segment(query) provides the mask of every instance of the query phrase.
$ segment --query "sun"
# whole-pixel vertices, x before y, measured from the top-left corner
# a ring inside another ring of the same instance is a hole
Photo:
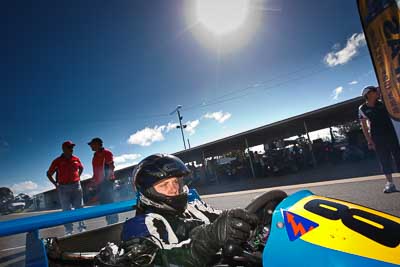
[[[214,34],[218,36],[229,34],[233,32],[242,26],[245,22],[248,16],[249,10],[249,0],[197,0],[196,2],[195,13],[197,21],[203,25],[207,30]]]
[[[254,34],[259,30],[261,25],[266,26],[260,23],[263,21],[263,13],[265,8],[259,9],[258,1],[250,0],[193,0],[191,1],[184,1],[184,15],[186,19],[186,25],[180,34],[190,31],[199,42],[204,46],[218,53],[219,56],[223,54],[228,54],[252,42]]]

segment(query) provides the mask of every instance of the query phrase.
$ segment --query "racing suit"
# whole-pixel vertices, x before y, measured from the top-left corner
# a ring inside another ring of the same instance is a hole
[[[167,212],[146,210],[145,212],[139,210],[138,214],[133,218],[125,222],[122,233],[121,240],[128,241],[137,238],[146,237],[150,238],[161,250],[158,254],[162,253],[169,263],[175,266],[205,266],[212,262],[211,256],[215,255],[219,249],[218,245],[214,246],[207,244],[198,244],[194,245],[198,240],[197,235],[201,235],[205,237],[201,230],[201,226],[210,224],[218,218],[222,211],[214,209],[198,198],[190,200],[184,212],[179,215]],[[157,255],[153,264],[163,265],[161,255]]]

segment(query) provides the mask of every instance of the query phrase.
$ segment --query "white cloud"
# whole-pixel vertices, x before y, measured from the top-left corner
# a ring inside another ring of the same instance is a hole
[[[142,146],[149,146],[153,143],[158,141],[162,141],[165,139],[162,132],[166,129],[166,126],[162,125],[164,126],[156,126],[152,128],[147,127],[143,129],[138,131],[134,134],[131,135],[127,141],[130,144],[134,144]]]
[[[358,84],[358,81],[354,80],[350,82],[349,81],[349,85],[353,85]]]
[[[166,125],[156,126],[153,128],[147,127],[141,130],[139,130],[135,133],[131,135],[127,141],[130,144],[134,144],[142,146],[150,146],[152,143],[165,140],[164,134],[169,132],[175,129],[180,124],[170,122]],[[199,125],[200,121],[198,120],[190,121],[186,122],[186,126],[185,131],[191,135],[195,133],[195,128]],[[126,166],[127,163],[121,162],[119,166]],[[224,117],[223,120],[227,120]],[[135,155],[134,153],[129,155]],[[126,154],[121,156],[127,156]],[[117,163],[115,159],[113,160]],[[228,117],[230,117],[230,113]]]
[[[115,170],[120,170],[125,168],[130,167],[134,165],[138,164],[138,161],[133,161],[131,162],[130,162],[119,164],[115,166]]]
[[[169,122],[166,127],[166,131],[167,133],[174,129],[176,129],[176,127],[180,124],[176,123],[173,123]]]
[[[231,116],[232,115],[228,112],[218,111],[219,112],[209,113],[205,114],[204,117],[205,118],[209,119],[213,119],[219,122],[220,123],[222,123],[229,119]]]
[[[16,195],[20,193],[24,193],[32,196],[33,195],[46,191],[53,189],[54,189],[54,187],[50,182],[46,182],[42,185],[38,185],[38,184],[30,180],[22,182],[14,184],[10,187],[15,196]]]
[[[336,44],[333,50],[335,51],[330,52],[325,56],[324,61],[328,66],[332,67],[345,64],[351,60],[351,59],[357,55],[359,48],[367,44],[365,38],[364,33],[354,33],[347,41],[346,45],[342,50],[336,51],[338,49]]]
[[[334,100],[337,100],[340,94],[342,94],[344,89],[342,86],[338,86],[340,87],[335,88],[332,93],[332,96]]]
[[[199,125],[200,121],[198,120],[194,120],[196,121],[188,121],[186,124],[187,127],[184,129],[191,135],[193,135],[195,132],[195,128]]]
[[[53,185],[50,183],[47,184],[42,186],[41,186],[36,190],[26,193],[31,196],[41,193],[55,189],[54,185]]]
[[[122,155],[114,157],[114,162],[117,163],[123,163],[130,160],[135,160],[141,157],[141,155],[139,154],[122,154]]]
[[[117,169],[121,169],[137,164],[137,162],[136,160],[143,156],[139,154],[122,154],[122,155],[114,157],[115,168]]]
[[[31,181],[27,181],[19,183],[18,183],[11,186],[12,191],[15,192],[17,191],[20,192],[34,190],[38,188],[38,185],[35,183]]]

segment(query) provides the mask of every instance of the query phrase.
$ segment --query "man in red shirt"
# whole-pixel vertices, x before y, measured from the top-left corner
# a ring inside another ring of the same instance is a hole
[[[51,183],[53,183],[57,190],[61,207],[63,211],[71,210],[71,208],[77,209],[83,207],[83,195],[80,180],[80,176],[83,170],[83,166],[79,158],[73,155],[73,149],[75,144],[70,141],[67,141],[62,144],[62,154],[52,162],[47,172],[47,176]],[[71,235],[73,232],[73,223],[64,225],[66,235]],[[85,231],[86,227],[83,221],[79,221],[78,232]],[[54,173],[56,173],[55,180],[53,177]]]
[[[97,137],[92,139],[88,144],[95,153],[92,160],[93,172],[93,180],[96,186],[96,190],[100,204],[106,204],[114,202],[114,194],[113,190],[114,180],[114,167],[113,156],[112,152],[104,148],[102,139]],[[112,224],[118,222],[118,214],[107,215],[106,218],[107,224]]]

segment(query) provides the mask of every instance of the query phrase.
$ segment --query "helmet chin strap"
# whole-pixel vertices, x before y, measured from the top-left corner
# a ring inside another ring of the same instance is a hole
[[[141,193],[139,193],[139,201],[145,205],[145,206],[152,207],[163,210],[171,211],[172,212],[176,212],[176,210],[170,206],[164,203],[160,203],[152,200],[148,198],[144,195]]]

